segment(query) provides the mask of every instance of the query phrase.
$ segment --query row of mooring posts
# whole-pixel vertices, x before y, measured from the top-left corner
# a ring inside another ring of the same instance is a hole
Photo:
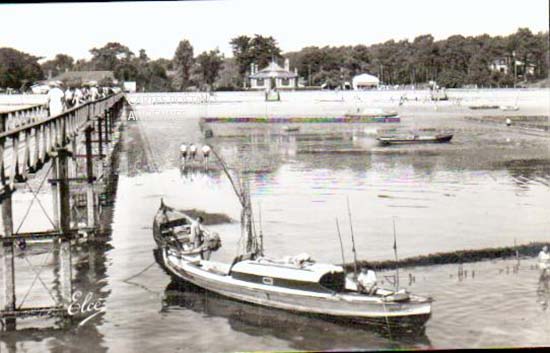
[[[68,318],[67,308],[73,297],[71,241],[76,240],[78,235],[86,234],[89,239],[94,238],[100,230],[99,218],[100,204],[96,190],[96,181],[100,175],[94,175],[94,160],[98,160],[101,166],[110,151],[109,146],[125,101],[124,95],[116,95],[72,109],[54,119],[44,119],[45,124],[53,124],[47,127],[38,127],[39,123],[34,123],[36,127],[29,135],[34,134],[34,143],[42,145],[36,147],[36,165],[22,166],[31,168],[35,171],[41,168],[45,161],[38,161],[39,151],[47,150],[47,158],[51,163],[51,177],[48,181],[51,185],[53,216],[53,230],[28,233],[14,233],[13,220],[12,197],[15,190],[15,183],[9,183],[4,174],[4,144],[9,137],[2,133],[11,131],[5,129],[6,125],[5,121],[0,122],[0,178],[2,182],[0,193],[0,205],[2,225],[0,229],[2,233],[3,291],[3,306],[0,312],[0,321],[4,330],[12,331],[16,329],[16,319],[35,316],[54,316]],[[56,305],[47,307],[24,307],[16,302],[16,289],[15,246],[16,242],[30,242],[37,239],[51,239],[54,259],[58,259],[59,281]],[[86,225],[84,230],[76,221],[71,221],[71,183],[85,183],[86,205]],[[85,158],[85,177],[71,176],[70,160],[73,164],[79,158]],[[85,154],[78,154],[79,146],[78,141],[83,139]],[[17,167],[17,149],[13,149],[12,155]],[[12,139],[19,139],[19,135],[14,135]],[[105,171],[102,167],[98,173]],[[18,168],[10,168],[12,172]]]

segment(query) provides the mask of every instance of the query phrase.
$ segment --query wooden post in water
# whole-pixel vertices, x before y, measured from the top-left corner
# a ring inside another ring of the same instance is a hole
[[[72,295],[72,267],[71,263],[72,259],[71,248],[71,233],[70,224],[71,220],[70,197],[70,193],[68,175],[68,158],[69,152],[63,148],[58,150],[58,173],[60,201],[60,227],[62,235],[61,236],[60,254],[61,264],[61,291],[64,304],[70,303]]]
[[[59,229],[60,222],[59,213],[59,185],[57,180],[58,176],[58,157],[56,154],[51,161],[52,165],[51,170],[51,176],[53,180],[51,184],[52,203],[53,207],[53,221],[56,230]]]
[[[103,157],[103,141],[102,124],[102,120],[104,120],[100,117],[98,117],[97,122],[97,135],[98,141],[97,139],[98,146],[98,150],[99,158],[102,159]]]
[[[14,252],[14,244],[12,240],[3,242],[3,294],[3,310],[13,312],[16,308],[15,283]],[[2,216],[3,230],[3,237],[9,237],[13,236],[12,198],[11,197],[13,192],[8,186],[4,186],[0,199]],[[5,321],[5,327],[7,331],[15,330],[16,326],[16,322],[15,318],[7,318]]]
[[[105,112],[104,117],[105,127],[104,132],[104,136],[105,142],[108,147],[109,144],[109,135],[110,125],[109,127],[110,118],[111,112],[110,114],[110,109],[106,109]]]
[[[88,127],[85,131],[85,137],[86,159],[87,181],[86,191],[87,193],[87,226],[91,228],[95,227],[96,217],[95,199],[94,190],[93,154],[92,143],[92,127]]]

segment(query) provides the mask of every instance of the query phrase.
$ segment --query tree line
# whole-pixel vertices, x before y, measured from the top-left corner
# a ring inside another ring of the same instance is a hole
[[[548,32],[532,33],[528,28],[519,28],[516,32],[507,36],[490,36],[486,34],[466,37],[457,34],[437,42],[431,34],[417,36],[414,40],[393,40],[371,45],[307,47],[295,52],[282,53],[276,40],[270,36],[255,35],[251,37],[243,35],[230,39],[233,57],[227,58],[216,49],[195,55],[193,45],[186,38],[179,42],[172,58],[151,60],[143,48],[136,54],[123,44],[111,42],[100,48],[92,48],[89,53],[93,56],[88,60],[76,60],[67,54],[58,54],[52,59],[39,64],[42,58],[10,48],[0,48],[0,87],[9,87],[23,90],[34,82],[68,71],[90,71],[105,70],[112,71],[118,81],[136,81],[139,90],[147,91],[228,90],[242,89],[253,62],[261,69],[273,60],[281,63],[284,58],[288,58],[306,86],[320,86],[337,87],[351,80],[353,76],[365,72],[378,76],[382,83],[390,85],[420,85],[433,80],[443,87],[462,87],[466,85],[475,85],[485,87],[509,87],[521,82],[539,80],[548,77],[549,47]],[[492,66],[496,62],[500,65]]]
[[[337,86],[346,81],[350,81],[354,75],[365,72],[375,75],[385,84],[394,85],[412,85],[436,81],[440,86],[453,88],[468,85],[474,85],[486,87],[509,87],[520,81],[533,81],[548,78],[549,44],[548,32],[533,34],[528,28],[519,28],[517,32],[507,36],[496,36],[482,35],[465,37],[461,35],[454,35],[436,42],[431,34],[417,36],[412,42],[405,40],[398,41],[392,40],[369,46],[362,45],[334,47],[307,47],[297,52],[284,54],[297,68],[300,76],[306,78],[309,85],[319,85],[327,82],[331,85]],[[503,66],[491,67],[496,60],[502,60]]]

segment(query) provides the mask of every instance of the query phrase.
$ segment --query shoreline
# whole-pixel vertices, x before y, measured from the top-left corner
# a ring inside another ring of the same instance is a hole
[[[532,242],[523,245],[476,249],[461,250],[448,252],[440,252],[406,258],[397,261],[393,260],[374,261],[360,260],[357,263],[358,267],[368,267],[377,270],[382,270],[395,269],[396,267],[403,268],[433,266],[451,264],[461,264],[478,262],[496,259],[501,259],[533,257],[537,256],[543,246],[550,246],[550,243],[544,242]],[[346,263],[342,266],[349,271],[354,269],[354,263]]]

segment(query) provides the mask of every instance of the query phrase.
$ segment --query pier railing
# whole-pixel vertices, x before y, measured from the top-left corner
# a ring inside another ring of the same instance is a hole
[[[46,104],[37,104],[4,112],[0,112],[0,116],[2,116],[2,120],[5,125],[5,131],[9,130],[32,123],[47,118],[48,114],[48,110]]]
[[[48,117],[44,106],[36,106],[3,113],[0,113],[0,182],[3,186],[8,185],[12,187],[17,182],[26,180],[29,172],[37,172],[58,149],[70,143],[79,133],[83,133],[86,127],[93,127],[96,118],[101,116],[123,98],[124,94],[120,93],[94,101],[86,103],[68,110],[56,116]],[[105,131],[109,128],[110,119],[105,119]]]

